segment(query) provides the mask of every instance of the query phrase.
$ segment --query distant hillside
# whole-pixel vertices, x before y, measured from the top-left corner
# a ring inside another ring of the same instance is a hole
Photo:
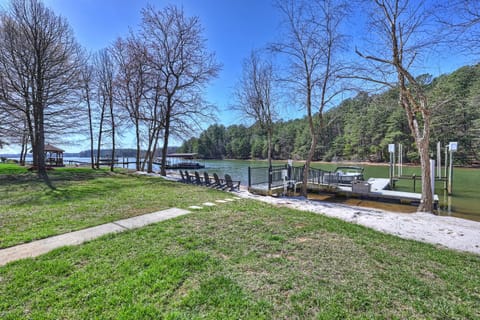
[[[115,153],[116,157],[125,157],[134,158],[136,155],[136,149],[127,148],[125,149],[116,149]],[[64,153],[64,157],[68,157],[72,158],[76,157],[89,158],[90,156],[90,150],[86,150],[76,153]],[[101,157],[110,157],[111,155],[112,149],[101,150]],[[1,154],[0,152],[0,157],[9,158],[19,158],[21,154]],[[173,146],[168,148],[168,153],[172,153],[176,152],[179,147]],[[161,149],[157,151],[157,155],[161,155]],[[97,150],[94,150],[94,155],[96,158]],[[144,153],[142,151],[142,156]]]
[[[118,157],[127,157],[131,158],[136,156],[136,150],[134,149],[129,148],[125,149],[116,149],[115,152],[115,156]],[[112,149],[102,149],[100,153],[102,158],[103,157],[110,157],[112,152]],[[79,158],[80,157],[86,157],[86,158],[90,157],[90,150],[85,150],[78,153]],[[171,153],[176,152],[176,151],[179,147],[173,146],[168,148],[168,152]],[[160,149],[158,150],[157,151],[157,156],[161,154],[161,149]],[[97,150],[95,148],[94,152],[94,156],[98,155],[97,154]],[[142,151],[141,154],[144,155],[144,151]]]
[[[371,95],[365,92],[359,93],[356,97],[344,100],[337,107],[330,110],[325,114],[325,122],[330,124],[321,133],[314,160],[332,161],[337,160],[374,161],[388,161],[387,145],[391,143],[402,143],[405,153],[404,162],[417,162],[419,158],[411,136],[404,111],[398,104],[398,92],[394,88],[381,94]],[[480,162],[480,65],[462,67],[453,73],[435,78],[425,75],[421,76],[431,102],[446,101],[441,108],[432,110],[431,149],[435,151],[437,140],[444,145],[451,141],[458,141],[459,149],[455,156],[456,162],[463,164],[475,164]],[[267,151],[265,134],[256,126],[247,127],[240,125],[225,127],[221,125],[212,125],[197,138],[190,139],[179,148],[179,152],[195,152],[204,158],[230,158],[241,159],[266,158]],[[279,121],[275,123],[273,157],[277,159],[304,159],[308,151],[310,140],[306,119],[297,119],[286,122]]]

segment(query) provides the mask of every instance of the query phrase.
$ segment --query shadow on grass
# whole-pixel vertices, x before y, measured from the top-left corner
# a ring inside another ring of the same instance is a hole
[[[62,183],[68,181],[82,181],[95,179],[103,177],[107,177],[112,175],[112,173],[108,171],[102,170],[96,170],[80,168],[73,169],[62,169],[56,170],[48,175],[52,182]]]
[[[30,173],[14,175],[0,175],[0,181],[4,182],[0,189],[8,198],[8,204],[13,205],[42,205],[64,201],[80,200],[88,197],[111,193],[113,191],[119,190],[130,186],[121,180],[112,178],[120,176],[103,170],[79,169],[62,169],[49,173],[49,178],[50,182],[54,188],[45,184],[44,180],[40,178],[35,174]]]

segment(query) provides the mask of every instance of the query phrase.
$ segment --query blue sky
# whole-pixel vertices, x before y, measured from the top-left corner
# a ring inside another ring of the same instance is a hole
[[[137,29],[141,19],[141,9],[146,7],[149,3],[160,9],[169,4],[174,4],[183,7],[188,16],[198,16],[204,29],[204,33],[209,49],[215,52],[218,61],[224,66],[218,78],[211,82],[206,92],[207,100],[217,106],[220,111],[218,115],[221,124],[228,125],[239,123],[239,117],[227,108],[234,102],[232,94],[235,85],[241,74],[242,60],[248,56],[251,50],[263,47],[270,42],[281,39],[278,29],[281,19],[278,12],[273,5],[274,0],[160,0],[153,1],[141,0],[44,0],[44,3],[56,13],[66,18],[73,29],[79,43],[91,51],[95,51],[108,46],[114,42],[117,37],[128,35],[129,28]],[[449,52],[443,52],[443,57],[438,53],[432,54],[433,58],[429,63],[429,68],[421,71],[437,75],[450,72],[469,62],[468,59],[456,56],[449,56]],[[283,114],[283,118],[297,118],[302,116],[303,112],[295,109]],[[357,36],[363,32],[354,27],[349,30]],[[134,145],[133,141],[125,141],[123,147]],[[0,0],[2,6],[6,6],[7,0]],[[355,18],[357,25],[361,19]],[[354,39],[356,43],[360,39]]]
[[[217,106],[221,112],[219,116],[223,124],[228,125],[235,123],[238,119],[225,109],[233,102],[232,97],[233,88],[241,73],[242,60],[247,57],[252,49],[264,46],[275,39],[277,27],[280,19],[270,0],[189,0],[181,1],[109,0],[45,0],[46,4],[57,13],[65,17],[71,25],[80,44],[93,51],[101,49],[109,45],[118,37],[128,34],[129,28],[136,29],[141,19],[141,9],[151,4],[159,9],[171,3],[183,7],[188,16],[199,16],[209,48],[216,53],[217,59],[223,66],[222,70],[218,78],[211,82],[207,91],[207,100]]]

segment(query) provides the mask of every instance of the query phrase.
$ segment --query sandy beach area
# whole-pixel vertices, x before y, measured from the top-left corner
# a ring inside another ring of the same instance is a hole
[[[453,217],[439,216],[429,213],[399,213],[362,207],[358,207],[335,203],[331,203],[322,201],[314,201],[299,197],[277,197],[253,195],[245,189],[235,193],[240,197],[252,199],[284,207],[321,214],[368,227],[378,231],[398,236],[402,238],[420,241],[451,249],[473,253],[480,255],[480,222],[477,222]]]

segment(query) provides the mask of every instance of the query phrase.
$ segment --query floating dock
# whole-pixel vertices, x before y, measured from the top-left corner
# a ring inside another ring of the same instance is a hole
[[[369,184],[369,190],[356,190],[355,185],[349,186],[339,186],[339,190],[335,193],[348,197],[354,197],[376,201],[389,202],[418,206],[421,200],[421,193],[406,192],[400,191],[390,190],[390,179],[380,178],[371,178],[367,181],[358,182],[364,184]],[[438,195],[434,195],[434,207],[438,208],[439,199]]]
[[[333,184],[322,184],[309,182],[307,188],[308,192],[321,192],[332,193],[339,196],[347,197],[351,197],[369,200],[418,206],[421,200],[421,194],[417,193],[389,190],[390,186],[390,180],[382,178],[371,178],[367,181],[357,181],[351,185]],[[276,196],[284,194],[287,191],[294,192],[303,186],[301,182],[294,182],[290,181],[288,185],[280,184],[276,184],[269,187],[267,183],[251,185],[248,192],[263,195],[269,195]],[[434,195],[434,207],[438,208],[439,199],[438,195]]]

